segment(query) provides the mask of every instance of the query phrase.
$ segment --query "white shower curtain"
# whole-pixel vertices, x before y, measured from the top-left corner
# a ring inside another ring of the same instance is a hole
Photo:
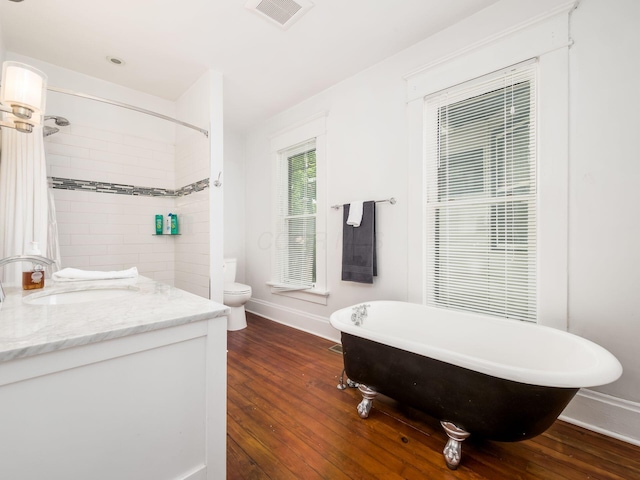
[[[55,261],[55,263],[46,267],[46,277],[50,278],[53,273],[61,269],[61,256],[60,252],[55,202],[53,189],[50,185],[48,188],[48,220],[47,241],[46,250],[42,250],[43,254],[47,257]]]
[[[37,241],[43,256],[50,252],[48,246],[49,214],[49,198],[42,127],[36,127],[31,134],[21,133],[9,128],[3,128],[0,161],[0,258],[26,253],[32,241]],[[15,263],[0,267],[0,273],[3,283],[21,284],[22,264]]]

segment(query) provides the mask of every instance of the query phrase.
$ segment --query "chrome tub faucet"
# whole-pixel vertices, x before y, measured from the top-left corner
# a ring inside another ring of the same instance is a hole
[[[351,321],[357,326],[361,326],[363,322],[367,317],[368,314],[367,309],[371,304],[362,304],[354,307],[352,309]]]

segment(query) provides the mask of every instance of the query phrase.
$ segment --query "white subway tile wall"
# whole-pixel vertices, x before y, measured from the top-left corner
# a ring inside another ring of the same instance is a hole
[[[177,209],[180,213],[179,220],[182,226],[182,234],[176,243],[175,264],[175,285],[180,288],[205,297],[209,298],[209,260],[210,256],[209,229],[209,188],[177,199]]]
[[[136,266],[142,275],[173,285],[175,281],[176,240],[181,237],[155,236],[155,214],[179,213],[175,198],[125,195],[54,189],[60,246],[63,266],[95,270],[119,270]],[[60,132],[45,139],[48,175],[60,178],[97,181],[130,185],[171,189],[182,186],[175,183],[175,146],[171,144],[74,124],[68,127],[62,127]]]
[[[136,266],[140,274],[173,285],[174,283],[175,239],[168,236],[155,236],[155,215],[159,213],[164,215],[175,210],[175,199],[164,197],[149,197],[55,189],[54,194],[56,205],[60,248],[63,267],[71,267],[92,270],[121,270]]]
[[[209,187],[198,192],[177,198],[177,208],[182,236],[177,239],[175,254],[175,286],[201,296],[209,298],[210,253],[210,228]],[[186,134],[183,130],[176,143],[175,167],[177,187],[182,187],[210,177],[210,162],[209,139],[196,132]]]
[[[67,127],[61,127],[60,132],[45,138],[45,150],[47,154],[48,175],[54,177],[120,183],[131,185],[176,189],[176,175],[175,148],[173,144],[105,131],[85,126],[73,124]]]
[[[209,143],[208,139],[198,132],[193,131],[178,141],[175,149],[176,183],[178,188],[201,180],[210,176],[210,160]]]

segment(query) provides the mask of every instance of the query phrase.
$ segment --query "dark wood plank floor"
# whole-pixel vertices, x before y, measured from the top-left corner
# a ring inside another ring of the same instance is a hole
[[[248,328],[228,334],[228,444],[227,466],[229,479],[582,479],[640,479],[640,448],[558,421],[545,433],[533,439],[516,443],[489,442],[471,438],[464,442],[462,463],[456,471],[447,470],[441,453],[447,438],[436,420],[384,397],[378,396],[368,419],[360,419],[355,409],[361,397],[356,389],[341,391],[336,388],[342,367],[342,356],[329,350],[333,343],[248,313]]]

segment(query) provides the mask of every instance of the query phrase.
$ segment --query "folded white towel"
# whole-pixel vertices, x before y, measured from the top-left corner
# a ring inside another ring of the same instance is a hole
[[[350,204],[349,215],[347,221],[347,225],[350,225],[354,227],[359,227],[361,223],[362,219],[363,211],[363,201],[355,201]]]
[[[59,282],[81,281],[88,280],[102,280],[117,279],[134,278],[138,276],[138,272],[136,267],[133,267],[127,270],[115,271],[88,271],[72,268],[66,268],[52,274],[52,280]]]

